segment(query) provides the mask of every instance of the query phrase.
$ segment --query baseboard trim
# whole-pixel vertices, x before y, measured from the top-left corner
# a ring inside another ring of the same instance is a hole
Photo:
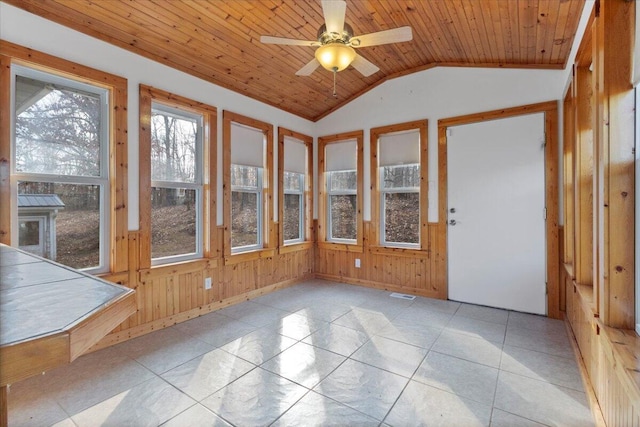
[[[320,273],[316,273],[314,277],[321,279],[328,280],[372,288],[391,291],[437,299],[447,299],[441,296],[435,291],[431,291],[420,289],[391,285],[385,283],[352,278],[341,276],[337,276]]]

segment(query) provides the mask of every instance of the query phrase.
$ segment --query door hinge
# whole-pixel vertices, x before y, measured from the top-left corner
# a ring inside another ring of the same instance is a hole
[[[544,220],[548,219],[547,218],[547,209],[545,206],[543,213]]]

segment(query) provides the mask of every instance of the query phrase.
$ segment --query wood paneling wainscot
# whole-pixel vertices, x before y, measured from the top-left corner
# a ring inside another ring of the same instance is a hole
[[[296,251],[225,265],[219,259],[204,259],[157,267],[139,269],[128,276],[119,275],[105,278],[122,284],[136,290],[136,300],[137,312],[91,349],[94,350],[103,348],[155,330],[161,329],[236,303],[254,298],[278,289],[284,288],[313,277],[314,248]],[[140,232],[131,232],[129,241],[130,253],[135,254],[140,252]],[[217,235],[215,240],[220,246],[223,239],[223,227],[216,227]],[[204,277],[212,277],[212,289],[204,290]]]

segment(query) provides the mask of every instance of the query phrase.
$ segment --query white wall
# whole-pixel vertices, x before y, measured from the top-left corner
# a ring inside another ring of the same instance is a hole
[[[138,89],[140,83],[152,86],[218,107],[218,224],[222,224],[222,110],[228,110],[270,123],[274,125],[274,134],[277,139],[277,127],[282,126],[305,134],[314,135],[315,123],[294,115],[171,68],[39,17],[9,5],[0,2],[0,39],[5,40],[49,54],[123,77],[128,80],[128,158],[129,174],[128,178],[129,230],[138,229],[139,218],[138,165],[139,141],[138,128],[139,102]],[[275,143],[274,163],[277,158],[277,143]]]

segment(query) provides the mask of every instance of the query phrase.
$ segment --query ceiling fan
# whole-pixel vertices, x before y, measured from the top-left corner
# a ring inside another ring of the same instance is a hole
[[[315,52],[315,58],[295,73],[299,76],[307,76],[313,73],[319,65],[334,73],[334,97],[335,95],[335,74],[351,65],[362,74],[367,77],[379,71],[378,67],[357,53],[354,48],[359,48],[412,40],[412,32],[411,27],[407,26],[358,36],[354,36],[351,26],[345,22],[346,4],[345,0],[321,0],[325,23],[319,28],[317,41],[310,41],[268,36],[261,36],[260,41],[266,44],[274,44],[318,47]]]

